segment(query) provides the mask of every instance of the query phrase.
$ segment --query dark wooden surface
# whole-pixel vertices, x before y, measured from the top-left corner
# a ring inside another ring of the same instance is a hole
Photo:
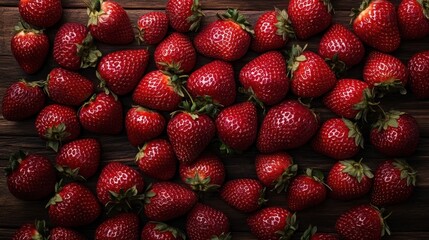
[[[396,96],[383,99],[383,105],[408,112],[416,118],[421,128],[421,140],[417,152],[407,160],[418,172],[418,181],[416,190],[408,202],[387,208],[392,214],[388,221],[393,234],[385,239],[429,239],[429,233],[429,101],[417,101],[411,96]],[[0,0],[0,96],[3,97],[6,88],[18,79],[23,77],[33,81],[45,78],[50,69],[55,66],[51,58],[37,75],[26,76],[16,62],[11,54],[9,45],[13,27],[19,19],[16,0]],[[5,177],[0,177],[0,239],[9,239],[15,230],[22,224],[38,219],[48,219],[45,207],[46,201],[26,202],[14,198],[8,191]],[[9,122],[0,117],[0,169],[5,167],[9,155],[19,149],[46,155],[53,161],[55,154],[46,148],[43,141],[39,139],[34,128],[34,118],[21,122]],[[333,232],[336,218],[343,212],[352,206],[368,202],[367,197],[356,201],[348,202],[340,202],[329,199],[320,206],[298,213],[300,227],[299,232],[303,231],[310,223],[319,227],[320,231]],[[206,14],[205,24],[215,19],[215,13],[229,7],[238,7],[254,23],[261,12],[272,9],[273,7],[286,8],[287,1],[268,0],[264,1],[254,0],[219,0],[215,1],[201,1]],[[102,164],[112,161],[121,161],[134,166],[133,160],[137,150],[128,143],[125,133],[115,136],[98,136],[85,132],[81,136],[93,136],[99,138],[102,144]],[[223,157],[229,179],[247,177],[256,178],[253,162],[257,151],[253,149],[240,156]],[[205,197],[204,202],[223,211],[229,216],[234,239],[255,239],[248,232],[245,220],[246,215],[237,212],[227,206],[215,195]],[[289,152],[302,169],[309,167],[319,168],[326,174],[334,161],[315,153],[307,146]],[[72,21],[86,23],[87,17],[82,1],[63,0],[64,14],[62,22],[48,31],[51,40],[61,23]],[[131,19],[134,23],[140,15],[153,9],[162,10],[165,5],[165,0],[149,1],[118,0],[126,9]],[[429,49],[429,37],[421,40],[402,42],[401,47],[393,54],[405,62],[416,52]],[[349,20],[348,14],[351,8],[359,6],[360,1],[342,0],[334,0],[333,4],[336,11],[334,21],[347,24]],[[386,158],[373,150],[370,145],[366,145],[365,151],[360,154],[373,169],[378,163]],[[284,194],[269,193],[270,200],[268,206],[285,206]],[[114,50],[140,47],[135,44],[116,47],[98,44],[99,48],[105,54]],[[241,60],[234,63],[236,73],[247,62],[257,55],[250,52]],[[361,78],[362,64],[350,70],[347,76]],[[334,115],[322,107],[315,108],[324,120]],[[308,41],[310,50],[316,50],[321,34]],[[91,239],[96,223],[82,230]],[[90,78],[95,80],[95,72],[91,69],[80,72]],[[122,99],[127,110],[131,104],[130,95]],[[197,68],[210,60],[200,56]],[[171,222],[177,226],[183,226],[184,218]],[[87,184],[93,189],[97,179],[93,178]],[[152,61],[150,68],[155,68]],[[399,0],[393,1],[397,5]]]

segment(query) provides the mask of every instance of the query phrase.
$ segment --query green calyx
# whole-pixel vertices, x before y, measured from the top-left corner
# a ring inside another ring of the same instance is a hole
[[[377,128],[379,130],[377,131],[386,130],[390,127],[397,128],[398,126],[398,119],[399,119],[401,115],[406,114],[403,112],[398,111],[394,110],[392,110],[387,113],[383,113],[381,117],[373,126],[373,128]]]
[[[156,195],[156,193],[152,191],[152,184],[149,184],[147,187],[147,188],[144,195],[144,204],[148,204],[152,201],[149,200]]]
[[[332,70],[336,75],[337,78],[341,78],[344,74],[345,75],[347,68],[346,64],[338,58],[338,53],[335,53],[331,60],[330,58],[325,58],[325,62],[329,65]]]
[[[61,142],[69,136],[70,136],[70,133],[66,131],[66,126],[63,122],[59,124],[51,127],[47,129],[46,134],[43,136],[48,140],[47,143],[47,147],[49,147],[55,151],[56,152],[57,152],[59,147],[61,144]]]
[[[21,150],[17,151],[19,152],[14,153],[9,156],[9,160],[8,167],[4,169],[6,176],[10,174],[19,167],[20,164],[25,158],[29,154]]]
[[[189,30],[194,32],[198,31],[199,27],[200,27],[202,18],[206,15],[202,12],[200,1],[199,3],[199,0],[194,0],[191,8],[192,14],[192,15],[187,18],[187,22],[190,23],[191,23],[190,29]]]
[[[231,240],[232,238],[231,233],[227,232],[229,233],[223,233],[218,236],[211,236],[209,240]]]
[[[334,12],[335,12],[331,2],[330,0],[323,0],[324,5],[327,7],[328,13],[330,13],[334,14]]]
[[[49,230],[46,225],[46,221],[42,220],[35,220],[34,227],[35,225],[36,232],[32,236],[32,240],[48,240],[49,238],[50,237],[45,237],[49,234]]]
[[[238,151],[233,149],[224,143],[225,142],[220,141],[220,145],[219,149],[221,153],[227,155],[231,155],[237,153]]]
[[[267,201],[268,203],[268,199],[265,198],[265,194],[266,188],[264,187],[260,192],[259,194],[258,205],[261,206],[265,204]]]
[[[62,166],[57,164],[55,167],[56,169],[60,174],[64,178],[76,181],[86,181],[86,180],[83,176],[79,175],[79,168],[77,168],[73,169],[67,166]]]
[[[45,207],[46,208],[47,208],[52,205],[54,205],[63,201],[63,200],[59,193],[61,190],[63,186],[63,179],[60,180],[60,181],[55,184],[55,193],[56,193],[48,202]]]
[[[301,240],[311,240],[311,238],[317,231],[317,227],[315,226],[309,225],[309,226],[304,232],[300,239]]]
[[[348,160],[340,161],[340,162],[344,167],[342,170],[343,173],[346,173],[355,178],[356,178],[359,183],[361,182],[364,176],[368,177],[369,178],[373,178],[374,176],[372,173],[370,168],[365,164],[361,163],[362,159],[358,162],[357,162],[353,160]]]
[[[358,103],[353,106],[353,109],[358,111],[358,112],[355,117],[355,120],[362,120],[366,122],[367,122],[367,117],[370,111],[371,112],[376,112],[373,108],[374,106],[378,106],[379,104],[380,103],[375,101],[375,97],[374,90],[369,90],[371,89],[367,88],[363,91],[363,96],[361,102]]]
[[[311,168],[307,168],[305,172],[305,176],[306,175],[309,177],[313,178],[315,181],[323,183],[324,177],[323,173],[321,171],[312,169]]]
[[[26,33],[43,34],[44,33],[44,29],[36,29],[29,24],[25,22],[22,20],[20,20],[14,28],[14,31],[17,33],[23,32]]]
[[[288,215],[286,221],[286,225],[285,225],[283,230],[277,231],[276,234],[280,237],[277,239],[282,240],[288,240],[292,238],[292,236],[294,233],[298,228],[298,224],[296,218],[296,214],[291,214],[293,215]]]
[[[293,45],[291,51],[288,53],[289,57],[287,64],[288,74],[290,78],[292,78],[294,73],[294,71],[296,71],[299,66],[300,62],[304,62],[308,59],[303,55],[303,53],[307,47],[307,43],[304,47],[302,47],[299,45]]]
[[[398,92],[403,95],[407,94],[407,90],[405,88],[403,84],[400,80],[396,79],[390,79],[388,80],[380,83],[376,83],[374,86],[375,91],[377,96],[381,98],[382,97],[383,97],[388,93],[393,93]]]
[[[150,223],[155,224],[155,230],[162,232],[170,232],[176,239],[179,237],[182,239],[186,239],[186,237],[184,233],[177,228],[172,227],[164,223],[160,222],[151,221]]]
[[[289,21],[288,13],[284,9],[282,10],[275,8],[277,23],[275,23],[275,25],[277,28],[276,34],[282,36],[283,40],[285,40],[289,38],[291,38],[295,39],[296,37],[295,33],[292,26],[290,19]]]
[[[217,190],[220,186],[221,185],[214,184],[210,184],[211,180],[211,178],[210,177],[202,178],[197,171],[194,175],[192,178],[188,178],[184,181],[195,191],[203,191],[201,192],[213,191]]]
[[[97,63],[98,60],[102,55],[101,51],[98,50],[96,46],[93,42],[93,38],[91,34],[89,32],[82,43],[83,44],[76,44],[77,48],[77,54],[81,59],[81,68],[95,67]]]
[[[385,215],[384,216],[385,210],[384,208],[380,209],[377,207],[371,204],[370,206],[375,210],[378,212],[380,219],[382,227],[380,235],[382,237],[387,234],[390,235],[391,233],[389,226],[387,224],[386,219],[390,217],[391,213],[391,211],[389,214]]]
[[[364,148],[364,139],[360,130],[357,124],[358,123],[353,123],[353,122],[347,119],[343,118],[342,120],[349,130],[348,134],[348,138],[353,138],[355,141],[356,146],[359,146],[360,148]]]
[[[414,187],[416,184],[416,177],[417,173],[407,162],[403,160],[395,159],[393,163],[393,164],[401,173],[400,177],[402,178],[400,179],[405,179],[407,183],[407,186],[413,185]]]
[[[249,33],[253,35],[255,33],[254,32],[251,28],[251,24],[247,21],[246,17],[239,12],[238,9],[233,9],[229,8],[225,13],[221,14],[218,13],[217,15],[219,19],[224,20],[229,20],[233,21],[239,25],[242,29]]]
[[[141,210],[143,206],[142,201],[143,200],[145,199],[145,195],[141,194],[139,194],[137,189],[135,185],[127,190],[121,189],[117,192],[109,191],[110,199],[110,201],[106,203],[107,213],[108,215],[114,212],[114,213],[123,212],[128,212],[132,210],[137,208]]]
[[[101,7],[103,3],[103,0],[84,0],[84,1],[87,6],[87,15],[89,16],[88,25],[87,23],[88,26],[93,25],[97,25],[99,17],[105,14],[107,14],[101,10]]]
[[[287,187],[291,179],[296,176],[298,168],[298,166],[297,164],[293,164],[284,170],[284,171],[273,183],[274,186],[272,190],[274,190],[278,193],[280,193],[287,190]]]
[[[248,101],[249,101],[255,104],[261,108],[265,113],[266,108],[264,103],[259,99],[258,98],[252,88],[250,87],[247,89],[246,89],[243,87],[239,87],[238,90],[239,92],[248,96],[247,102]]]
[[[353,24],[354,20],[359,16],[361,12],[365,10],[370,4],[372,0],[363,0],[360,5],[359,9],[357,9],[353,8],[349,16],[351,17],[350,24]]]
[[[417,0],[417,1],[422,7],[423,13],[426,18],[429,19],[429,0]]]

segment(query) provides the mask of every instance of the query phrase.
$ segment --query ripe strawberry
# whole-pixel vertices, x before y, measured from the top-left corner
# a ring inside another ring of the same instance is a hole
[[[253,179],[244,178],[242,179],[236,179],[226,182],[220,191],[220,197],[230,206],[242,212],[249,213],[258,210],[261,206],[263,204],[268,201],[265,197],[265,189],[261,183],[257,180]]]
[[[186,236],[178,229],[170,226],[164,223],[150,221],[146,223],[146,224],[143,228],[141,235],[141,239],[150,240],[185,240]]]
[[[59,68],[52,69],[47,78],[45,85],[45,90],[50,98],[51,99],[56,102],[63,105],[78,106],[82,104],[86,100],[94,93],[94,84],[90,80],[83,76],[77,73],[69,71],[65,69]]]
[[[131,43],[134,39],[134,35],[133,28],[131,24],[130,20],[126,12],[119,3],[111,0],[104,1],[102,0],[87,0],[88,12],[89,19],[88,23],[88,27],[93,37],[99,41],[108,44],[123,45]]]
[[[134,213],[122,213],[106,220],[100,224],[97,228],[95,232],[95,240],[105,240],[109,239],[122,240],[139,240],[139,220],[138,216]]]
[[[285,59],[283,57],[279,52],[275,51],[269,52],[259,56],[248,63],[241,69],[239,79],[245,90],[256,100],[268,105],[273,105],[279,103],[286,95],[289,89],[289,80],[287,76]]]
[[[290,239],[295,231],[298,227],[296,220],[296,215],[291,213],[286,209],[279,207],[268,207],[259,211],[252,215],[247,218],[247,225],[249,226],[251,233],[255,236],[260,240],[267,240]]]
[[[9,161],[9,165],[5,170],[7,178],[7,185],[9,190],[12,195],[19,199],[26,200],[37,200],[45,198],[51,195],[54,190],[56,178],[55,170],[49,160],[44,156],[33,154],[28,154],[20,151],[10,156]]]
[[[7,88],[4,94],[2,101],[2,114],[5,119],[11,121],[18,121],[23,120],[34,115],[42,110],[45,104],[45,95],[40,87],[38,82],[28,82],[22,78],[20,81],[14,83]]]
[[[288,64],[288,70],[291,77],[291,89],[294,94],[299,97],[310,98],[314,98],[319,97],[331,90],[336,85],[336,78],[334,73],[322,57],[311,51],[305,50],[306,46],[302,48],[298,45],[294,45],[290,54]]]
[[[324,176],[322,172],[308,168],[304,174],[298,176],[291,180],[287,191],[286,200],[287,205],[290,210],[295,212],[310,208],[320,204],[326,199],[327,191],[323,181]]]
[[[189,213],[187,217],[186,224],[186,231],[188,236],[190,240],[203,240],[216,238],[217,239],[226,239],[226,236],[229,235],[229,220],[227,216],[222,212],[207,205],[197,203]]]
[[[101,212],[101,208],[94,194],[86,187],[77,183],[69,183],[62,187],[57,183],[56,190],[56,195],[51,199],[47,205],[49,217],[52,224],[63,227],[75,227],[87,225],[93,222],[97,219]]]
[[[394,4],[387,0],[363,0],[359,9],[352,9],[352,19],[353,29],[355,33],[363,42],[376,49],[383,52],[391,52],[397,49],[400,44],[400,36],[397,21],[397,17]]]
[[[13,55],[18,63],[25,73],[30,74],[36,73],[43,66],[49,51],[49,40],[47,35],[41,30],[37,30],[30,27],[27,23],[23,22],[18,22],[18,24],[15,28],[15,35],[11,39],[11,50]]]
[[[163,40],[166,35],[168,30],[169,22],[166,13],[162,12],[149,12],[144,14],[138,18],[137,22],[138,34],[138,40],[145,44],[152,45],[157,44]]]
[[[242,14],[236,9],[228,9],[226,13],[218,14],[219,19],[207,25],[198,33],[194,39],[195,48],[201,55],[226,61],[234,61],[240,59],[246,54],[251,42],[251,34],[254,30],[250,30],[250,24]]]
[[[20,0],[18,8],[21,18],[26,22],[32,25],[45,28],[52,26],[60,20],[62,16],[62,9],[61,0],[45,0],[41,1],[37,0]]]
[[[136,155],[136,159],[137,165],[142,172],[150,177],[160,180],[167,180],[171,179],[175,175],[176,169],[176,157],[174,153],[173,149],[171,145],[167,140],[161,139],[157,139],[146,142]]]
[[[93,42],[93,39],[86,26],[82,24],[78,23],[66,23],[60,27],[55,37],[53,51],[53,57],[55,61],[62,67],[72,70],[78,70],[81,68],[95,67],[98,59],[102,54],[97,48]]]
[[[256,173],[258,178],[265,187],[271,188],[279,193],[284,190],[286,190],[289,183],[290,179],[294,177],[296,174],[298,167],[296,164],[293,164],[293,160],[291,156],[284,152],[279,152],[272,154],[259,154],[256,156],[255,163]]]
[[[356,162],[352,160],[347,160],[343,161],[340,161],[334,164],[331,169],[327,178],[327,184],[331,189],[330,196],[335,199],[346,200],[350,200],[354,199],[359,198],[365,195],[369,192],[372,185],[372,181],[373,175],[369,167],[360,161]]]
[[[370,134],[370,141],[374,148],[386,156],[395,157],[402,157],[411,155],[416,151],[419,141],[419,136],[420,136],[418,123],[414,117],[403,112],[394,111],[392,110],[374,124]]]
[[[145,205],[144,212],[147,218],[151,220],[160,221],[167,221],[178,217],[186,214],[196,204],[197,200],[197,195],[191,190],[181,185],[175,183],[169,182],[156,182],[149,188],[145,195]]]
[[[257,147],[260,152],[265,153],[271,153],[287,149],[296,148],[301,146],[308,142],[317,131],[318,127],[318,118],[313,111],[301,103],[295,100],[287,100],[271,108],[266,115],[262,123],[257,141]]]
[[[98,77],[102,82],[102,85],[106,86],[114,93],[118,95],[124,95],[132,91],[137,85],[143,75],[149,61],[149,51],[146,49],[136,49],[134,50],[125,50],[113,52],[103,57],[100,62],[97,69]]]
[[[60,227],[56,227],[50,230],[49,240],[65,240],[63,239],[72,240],[86,240],[86,237],[74,230],[66,228]]]
[[[400,32],[402,38],[407,39],[417,39],[425,37],[429,34],[429,13],[427,9],[427,2],[420,0],[402,0],[399,5],[397,11],[398,23]]]
[[[407,200],[411,195],[414,189],[416,182],[416,171],[403,160],[388,160],[381,163],[378,167],[374,175],[374,185],[371,194],[371,203],[377,206],[382,206],[395,204],[403,202]]]
[[[41,239],[45,239],[46,235],[48,231],[45,221],[40,221],[36,220],[35,223],[28,223],[21,226],[14,234],[11,239],[14,240],[26,240]]]
[[[364,140],[360,130],[356,123],[344,118],[332,118],[323,123],[323,124],[313,139],[312,144],[313,149],[317,152],[337,160],[348,159],[356,155],[364,146]]]
[[[168,17],[170,25],[176,31],[180,32],[197,31],[200,25],[202,18],[204,14],[201,9],[201,4],[200,6],[199,0],[168,0],[166,4],[166,13]]]
[[[301,236],[301,240],[340,240],[338,236],[336,234],[324,233],[317,233],[317,228],[316,226],[312,226],[310,225],[308,229],[304,232],[302,238]]]
[[[367,204],[353,207],[347,211],[342,214],[337,220],[335,227],[336,231],[340,235],[341,239],[350,240],[380,240],[385,233],[390,234],[390,230],[385,222],[385,220],[382,216],[380,210],[371,205]]]
[[[120,101],[116,96],[110,93],[101,92],[92,96],[92,98],[81,107],[79,113],[79,119],[84,129],[95,133],[106,134],[117,134],[121,132],[123,123],[122,103]]]
[[[307,39],[328,28],[331,23],[332,19],[332,15],[334,11],[331,4],[330,0],[290,0],[287,11],[289,15],[289,19],[292,24],[294,32],[299,39]]]
[[[164,117],[158,112],[149,110],[139,106],[133,106],[127,113],[125,119],[125,126],[129,142],[134,146],[138,146],[143,144],[148,141],[157,137],[164,131],[166,124]]]
[[[408,65],[408,69],[410,77],[410,88],[414,95],[418,99],[425,99],[429,98],[429,83],[428,79],[429,73],[429,51],[423,51],[412,56],[409,60]]]

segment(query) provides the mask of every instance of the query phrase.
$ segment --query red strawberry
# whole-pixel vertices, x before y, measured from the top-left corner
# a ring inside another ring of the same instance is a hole
[[[306,46],[302,48],[298,45],[294,45],[290,54],[288,64],[289,75],[291,76],[291,89],[294,94],[299,97],[310,98],[314,98],[319,97],[331,90],[336,85],[336,78],[334,73],[322,57],[311,51],[305,50]]]
[[[175,183],[169,182],[155,182],[149,189],[146,193],[144,213],[150,220],[161,221],[167,221],[178,217],[186,214],[196,204],[197,200],[197,195],[191,190],[181,185]]]
[[[353,29],[356,35],[365,43],[383,52],[391,52],[397,49],[400,44],[400,36],[397,21],[397,17],[394,4],[387,0],[363,0],[359,9],[352,9],[353,18],[352,19]]]
[[[122,213],[106,220],[100,224],[97,228],[95,232],[95,240],[139,240],[139,220],[138,216],[134,213]]]
[[[279,207],[268,207],[259,211],[247,218],[247,225],[249,226],[251,233],[255,236],[260,240],[267,240],[290,239],[295,231],[298,227],[296,220],[296,215],[291,213],[286,209]]]
[[[312,144],[313,149],[317,152],[337,160],[348,159],[354,156],[363,148],[363,144],[364,140],[360,130],[357,124],[347,119],[336,118],[332,118],[325,121],[313,139]]]
[[[49,74],[46,81],[45,90],[50,98],[57,103],[65,105],[78,106],[82,104],[86,100],[94,93],[94,84],[88,79],[81,75],[77,73],[73,72],[60,68],[53,68]]]
[[[2,101],[2,114],[5,119],[11,121],[18,121],[23,120],[41,111],[45,104],[45,95],[40,87],[38,82],[28,82],[22,78],[20,81],[14,83],[7,88],[4,94]]]
[[[301,240],[340,240],[338,236],[336,234],[324,233],[317,233],[317,228],[316,226],[312,227],[311,224],[308,229],[304,232],[302,238],[301,236]]]
[[[160,113],[138,106],[133,106],[127,113],[125,119],[125,125],[129,142],[134,146],[138,146],[141,145],[147,141],[157,137],[163,132],[166,124],[164,117]]]
[[[307,39],[328,28],[331,23],[332,19],[333,9],[330,0],[290,0],[287,11],[289,15],[289,19],[292,24],[294,31],[298,39]]]
[[[335,199],[346,200],[350,200],[354,199],[359,198],[365,195],[369,192],[372,185],[372,181],[373,175],[369,167],[360,161],[356,162],[352,160],[348,160],[344,161],[340,161],[334,164],[331,169],[327,178],[327,184],[331,189],[330,196]]]
[[[286,149],[296,148],[301,146],[308,142],[317,131],[318,127],[318,118],[314,112],[301,103],[295,100],[287,100],[271,108],[266,115],[262,123],[257,141],[257,147],[260,152],[265,153],[270,153],[280,151]]]
[[[186,224],[186,231],[190,240],[204,240],[216,238],[219,239],[226,239],[227,235],[229,235],[229,220],[227,216],[222,212],[207,205],[197,203],[189,213],[187,217]]]
[[[392,157],[402,157],[411,155],[416,151],[419,141],[419,136],[420,136],[418,123],[414,117],[403,112],[394,111],[392,110],[379,120],[373,127],[370,134],[370,141],[374,148],[383,154]]]
[[[382,238],[386,232],[390,235],[390,231],[385,221],[385,220],[382,216],[380,210],[371,205],[360,205],[352,208],[342,214],[337,220],[335,227],[336,231],[340,235],[341,239],[350,240],[378,240]]]
[[[279,103],[287,94],[289,87],[289,80],[287,76],[287,72],[285,60],[279,52],[275,51],[272,51],[261,55],[248,63],[241,69],[239,79],[245,90],[252,96],[263,103],[269,105],[273,105]]]
[[[410,88],[414,95],[418,99],[425,99],[429,98],[429,77],[428,79],[429,73],[429,51],[423,51],[412,56],[409,60],[408,65],[408,69],[410,77]]]
[[[205,56],[226,61],[234,61],[240,59],[246,54],[251,42],[251,34],[254,30],[250,30],[250,24],[242,14],[236,9],[228,9],[226,13],[222,14],[218,14],[219,19],[206,26],[198,33],[194,39],[195,47],[199,53]]]
[[[10,156],[9,161],[9,166],[5,169],[7,178],[7,185],[10,192],[13,195],[17,198],[24,200],[37,200],[45,198],[51,195],[54,190],[56,178],[55,169],[47,158],[43,156],[34,154],[28,154],[20,151]]]
[[[400,32],[402,38],[407,39],[417,39],[425,37],[429,34],[429,13],[427,9],[427,2],[420,0],[402,0],[398,7],[397,11],[398,23]]]
[[[125,50],[113,52],[103,57],[100,62],[97,69],[98,77],[102,82],[102,85],[106,85],[112,92],[118,95],[124,95],[132,91],[137,85],[143,75],[149,61],[149,51],[146,49],[136,49],[134,50]]]
[[[95,67],[98,59],[102,54],[97,48],[93,42],[93,39],[86,26],[82,24],[78,23],[66,23],[60,27],[55,37],[54,44],[53,53],[53,57],[56,62],[61,66],[68,69],[73,70],[78,70],[81,68]]]
[[[64,227],[75,227],[87,225],[93,222],[97,219],[101,212],[101,208],[94,194],[86,187],[77,183],[69,183],[62,187],[58,184],[56,187],[56,195],[51,199],[47,205],[49,218],[53,225]]]
[[[313,207],[322,203],[326,199],[327,191],[323,181],[324,176],[322,172],[308,168],[305,173],[294,178],[290,183],[287,192],[286,199],[286,203],[289,209],[294,212],[303,210],[309,208]]]
[[[139,32],[138,35],[138,40],[145,44],[152,45],[157,44],[162,41],[166,35],[168,30],[169,22],[166,13],[162,12],[149,12],[144,14],[138,18],[137,23],[137,27]]]
[[[161,180],[167,180],[171,179],[175,175],[176,169],[176,164],[177,160],[172,147],[170,143],[166,140],[162,139],[157,139],[146,142],[136,155],[136,161],[139,168],[144,174],[156,179]]]
[[[41,1],[37,0],[20,0],[18,8],[19,8],[19,12],[22,19],[28,23],[40,27],[44,27],[44,28],[52,26],[60,20],[62,15],[62,9],[61,0],[45,0]]]
[[[102,92],[97,94],[96,94],[87,102],[80,108],[79,115],[79,119],[84,129],[95,133],[106,134],[117,134],[121,132],[123,123],[122,103],[120,101],[115,95]]]
[[[82,139],[76,140],[66,144],[61,148],[56,157],[56,164],[62,167],[59,167],[64,170],[66,174],[70,174],[73,175],[78,169],[78,174],[84,178],[87,179],[94,175],[98,168],[100,162],[101,152],[101,147],[99,141],[95,139],[91,138]]]
[[[51,228],[50,233],[49,240],[65,240],[63,239],[72,240],[86,240],[86,237],[74,230],[66,228],[60,227],[56,227],[52,229]]]
[[[166,4],[166,13],[168,17],[171,27],[176,31],[180,32],[197,31],[200,25],[200,23],[204,14],[201,9],[201,4],[200,6],[199,0],[168,0]]]
[[[89,17],[88,26],[91,33],[94,38],[101,42],[109,44],[123,45],[131,43],[134,39],[134,35],[133,28],[131,24],[130,20],[126,12],[119,3],[111,0],[104,1],[102,0],[88,0],[88,15]]]
[[[242,179],[236,179],[226,182],[220,191],[220,196],[227,204],[236,209],[242,212],[249,213],[258,210],[261,206],[263,204],[269,200],[264,198],[265,194],[265,189],[261,183],[257,180],[253,179],[244,178]]]
[[[395,204],[403,202],[407,200],[411,195],[414,189],[416,182],[416,171],[403,160],[388,160],[381,163],[378,167],[374,175],[374,185],[371,194],[371,203],[377,206],[382,206]]]
[[[193,98],[194,97],[202,97],[209,96],[213,102],[217,103],[225,107],[232,105],[234,103],[236,96],[236,83],[235,83],[233,66],[229,63],[218,60],[215,60],[207,64],[196,70],[191,74],[186,82],[186,87]]]
[[[37,221],[36,219],[35,223],[30,223],[22,225],[14,234],[11,239],[14,240],[26,240],[41,239],[45,239],[46,235],[48,231],[45,221]]]
[[[296,175],[297,170],[298,166],[295,164],[293,164],[293,160],[291,156],[284,152],[279,152],[272,154],[259,154],[256,156],[255,163],[256,173],[258,178],[262,183],[266,187],[268,187],[279,192],[286,190],[290,180],[292,178]]]
[[[141,239],[150,240],[182,240],[186,239],[186,237],[179,229],[175,228],[172,227],[164,223],[150,221],[144,226],[141,235]]]
[[[11,38],[11,50],[13,55],[18,63],[25,73],[30,74],[35,73],[42,68],[49,51],[49,40],[47,35],[41,30],[36,30],[30,27],[27,23],[19,22],[15,29],[16,34]]]

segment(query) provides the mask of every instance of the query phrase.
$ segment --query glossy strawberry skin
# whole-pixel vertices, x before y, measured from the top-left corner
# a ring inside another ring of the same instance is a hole
[[[34,0],[20,0],[18,7],[20,15],[24,21],[32,25],[45,28],[52,26],[60,20],[62,15],[62,9],[61,0],[46,0],[42,1]]]
[[[320,204],[326,199],[327,193],[326,187],[321,183],[308,176],[304,175],[301,175],[294,178],[289,185],[286,197],[286,203],[289,209],[294,212],[303,210]]]
[[[169,22],[167,16],[164,12],[150,12],[145,14],[144,14],[138,18],[137,22],[137,26],[140,32],[139,37],[142,42],[146,44],[152,45],[157,44],[162,41],[166,35],[168,30]]]
[[[122,213],[106,220],[99,225],[96,230],[95,235],[95,240],[139,240],[139,220],[138,216],[134,213]]]
[[[165,10],[169,20],[170,26],[176,31],[184,33],[190,31],[193,22],[188,19],[194,14],[192,9],[195,2],[194,0],[169,0],[166,4],[166,8]]]
[[[163,132],[166,125],[165,119],[160,113],[136,106],[133,106],[127,113],[125,119],[125,127],[127,132],[127,136],[129,141],[133,146],[137,146],[141,145],[150,140],[159,136]]]
[[[414,95],[418,99],[425,99],[429,98],[429,78],[426,76],[429,76],[429,51],[422,51],[424,52],[417,53],[410,58],[408,62],[408,69],[410,76],[410,88]]]
[[[276,182],[279,178],[293,163],[292,157],[288,154],[284,152],[279,152],[271,154],[259,154],[256,156],[255,163],[256,173],[258,178],[265,187],[271,188],[275,186],[277,182]]]
[[[402,38],[407,39],[419,39],[424,37],[429,34],[429,20],[424,14],[424,7],[416,0],[402,0],[399,5],[397,11],[398,23],[400,32]]]
[[[260,16],[256,22],[254,28],[255,34],[251,44],[251,50],[258,52],[264,52],[272,50],[279,49],[285,47],[289,37],[283,38],[282,35],[277,34],[278,29],[275,25],[278,21],[276,11],[267,11]]]
[[[236,209],[241,212],[248,213],[255,211],[260,208],[261,204],[261,197],[263,197],[264,188],[262,184],[258,180],[252,179],[242,178],[244,179],[236,179],[226,182],[220,191],[220,195],[221,199],[225,201],[228,205]]]
[[[72,240],[86,240],[86,237],[74,230],[66,228],[60,227],[56,227],[50,230],[50,235],[49,239],[52,240],[65,240],[63,239]]]
[[[259,211],[252,215],[247,218],[247,225],[249,226],[251,233],[259,239],[270,240],[275,240],[279,239],[280,235],[278,233],[279,231],[283,231],[286,227],[288,223],[287,220],[292,214],[291,212],[286,209],[279,207],[268,207]]]
[[[163,229],[158,229],[158,224],[157,222],[153,222],[149,221],[151,222],[147,222],[145,226],[143,227],[141,235],[141,239],[150,240],[184,240],[184,238],[179,234],[174,235],[172,231]],[[166,228],[169,228],[171,226],[165,225]]]
[[[36,229],[36,227],[34,223],[29,223],[21,226],[20,227],[18,230],[16,230],[11,239],[14,240],[29,240],[36,239],[42,237],[40,232]]]
[[[190,240],[203,240],[210,239],[214,236],[219,236],[223,234],[227,234],[229,231],[229,220],[227,216],[222,212],[207,205],[197,203],[189,213],[187,217],[186,224],[186,231],[188,236]]]

